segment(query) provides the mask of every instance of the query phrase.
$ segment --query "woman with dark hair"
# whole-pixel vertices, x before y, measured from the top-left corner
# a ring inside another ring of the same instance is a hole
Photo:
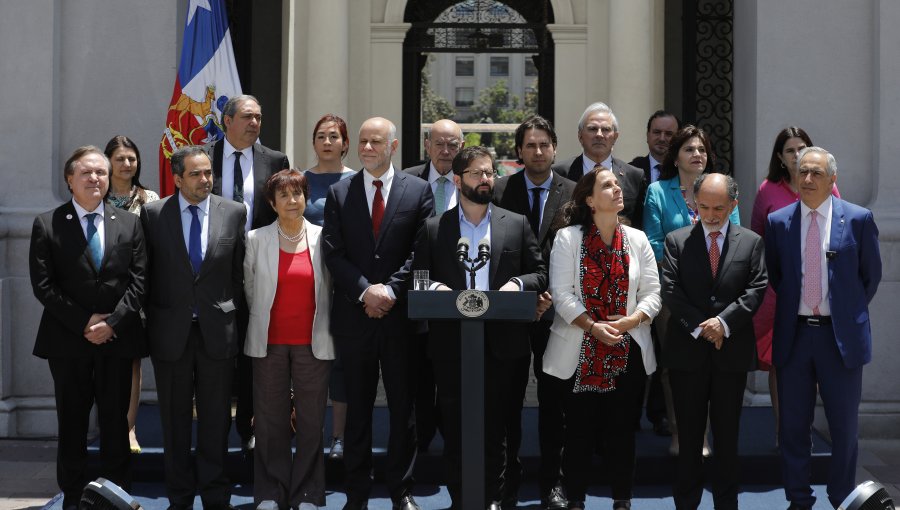
[[[610,469],[614,510],[630,509],[631,504],[635,459],[634,417],[640,405],[638,394],[644,388],[643,381],[657,368],[650,332],[650,323],[657,314],[661,303],[659,277],[652,249],[644,232],[621,224],[619,215],[625,204],[614,172],[599,166],[580,179],[574,190],[572,200],[564,206],[550,257],[550,288],[555,306],[555,315],[543,361],[543,372],[565,381],[570,389],[565,398],[566,436],[563,457],[564,484],[571,509],[583,509],[593,453],[599,443]]]
[[[264,197],[278,214],[275,223],[248,232],[244,265],[245,292],[250,313],[244,352],[252,361],[255,440],[254,459],[254,502],[260,508],[286,508],[313,509],[325,505],[325,474],[322,431],[327,399],[328,377],[334,357],[333,340],[328,328],[332,292],[330,276],[323,261],[320,246],[321,227],[304,220],[308,187],[304,173],[291,169],[278,172],[270,177],[265,186]],[[296,416],[296,453],[292,459],[290,417],[292,410]]]
[[[715,164],[715,157],[709,137],[701,128],[688,124],[678,131],[672,138],[660,172],[660,179],[648,187],[644,207],[644,228],[658,264],[662,260],[664,241],[667,234],[677,229],[695,224],[699,218],[693,193],[693,184],[697,177],[703,173],[711,171]],[[677,426],[671,401],[671,392],[668,382],[667,372],[663,371],[662,376],[666,404],[672,435],[669,451],[671,455],[677,455],[679,451]],[[661,312],[660,320],[656,322],[656,328],[660,342],[665,342],[665,327],[668,311],[664,308]],[[729,217],[730,222],[740,225],[737,206]],[[708,442],[704,439],[703,456],[710,456]]]
[[[754,201],[750,228],[756,233],[763,236],[767,217],[770,213],[787,206],[799,200],[798,181],[798,165],[797,156],[802,149],[813,146],[811,139],[804,129],[794,126],[790,126],[780,131],[776,137],[769,164],[766,179],[761,183]],[[768,371],[768,383],[776,427],[775,445],[779,445],[778,422],[780,411],[778,403],[776,371],[772,368],[772,338],[776,301],[774,289],[769,285],[762,303],[754,317],[754,329],[757,336],[757,349],[760,370]],[[841,197],[835,184],[831,193],[837,197]]]
[[[309,195],[304,216],[311,223],[322,227],[324,221],[324,208],[327,192],[331,185],[354,174],[354,170],[343,165],[343,159],[349,150],[349,138],[346,123],[341,117],[333,114],[326,114],[319,119],[314,127],[312,141],[317,160],[317,164],[305,171],[309,189]],[[344,385],[343,366],[337,358],[333,364],[329,388],[332,405],[332,437],[329,453],[329,459],[339,460],[343,459],[343,441],[347,410],[347,399]]]
[[[142,205],[160,199],[157,193],[144,187],[140,182],[141,162],[140,153],[135,143],[128,137],[119,134],[108,141],[104,153],[111,163],[111,170],[108,189],[106,198],[112,205],[130,212],[139,215]],[[127,418],[128,423],[130,448],[132,453],[140,453],[141,449],[135,430],[136,418],[140,402],[140,396],[142,380],[141,359],[133,360],[131,394]]]

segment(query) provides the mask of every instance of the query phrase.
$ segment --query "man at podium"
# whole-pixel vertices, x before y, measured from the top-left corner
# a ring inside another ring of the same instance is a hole
[[[413,269],[429,270],[432,290],[460,290],[472,288],[467,264],[459,262],[461,256],[482,266],[475,271],[474,288],[480,290],[521,291],[543,292],[547,287],[547,272],[535,237],[525,216],[491,205],[495,176],[494,159],[485,147],[473,146],[462,149],[452,162],[453,179],[459,195],[458,205],[442,214],[428,219],[416,242]],[[506,461],[503,410],[513,394],[513,371],[522,358],[530,355],[527,323],[487,323],[485,331],[485,506],[491,510],[500,509],[504,468]],[[431,320],[427,350],[434,366],[440,406],[445,422],[445,459],[447,485],[455,508],[460,508],[461,448],[460,328],[457,322],[439,323]]]

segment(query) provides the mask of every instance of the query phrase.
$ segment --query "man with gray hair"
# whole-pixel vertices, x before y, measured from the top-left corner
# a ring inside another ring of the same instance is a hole
[[[766,259],[773,288],[778,295],[773,333],[773,364],[776,368],[779,397],[783,408],[792,410],[780,415],[779,422],[784,488],[791,510],[811,509],[816,501],[810,486],[811,429],[818,390],[822,397],[832,441],[832,452],[827,481],[828,500],[836,509],[854,488],[858,448],[858,414],[862,388],[862,369],[872,358],[872,341],[868,304],[876,293],[882,272],[877,229],[871,211],[831,195],[837,176],[835,157],[820,147],[807,147],[798,154],[798,185],[801,201],[769,214],[765,229]]]
[[[665,238],[665,256],[661,266],[663,302],[671,312],[659,364],[668,369],[679,436],[679,450],[673,495],[676,509],[695,509],[699,506],[703,490],[702,449],[709,417],[715,445],[711,482],[715,509],[737,509],[739,485],[738,443],[740,417],[748,372],[757,367],[756,344],[752,318],[762,301],[767,282],[762,238],[750,230],[729,222],[729,215],[737,205],[738,189],[734,180],[725,174],[701,174],[694,183],[694,194],[700,219],[697,224],[673,231]]]
[[[624,205],[621,215],[627,218],[633,228],[642,228],[643,222],[642,216],[644,199],[648,185],[641,170],[611,155],[619,134],[619,128],[617,120],[610,107],[601,102],[596,102],[586,108],[578,124],[578,139],[583,149],[583,153],[552,165],[552,170],[559,173],[576,182],[585,174],[593,170],[596,165],[611,169],[616,176],[623,195]]]

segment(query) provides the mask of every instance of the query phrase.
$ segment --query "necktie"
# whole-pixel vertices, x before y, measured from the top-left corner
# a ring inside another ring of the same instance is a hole
[[[201,240],[201,226],[198,214],[199,207],[192,204],[188,206],[192,216],[189,235],[189,257],[195,276],[199,272],[202,261]]]
[[[532,197],[532,202],[530,211],[528,215],[528,219],[535,236],[538,237],[540,227],[541,219],[540,215],[541,195],[543,188],[536,187],[531,189]]]
[[[818,305],[822,300],[821,277],[821,246],[820,235],[817,220],[817,211],[813,210],[810,214],[810,224],[807,232],[804,257],[803,302],[812,310],[814,315],[819,315]]]
[[[716,231],[708,233],[711,240],[709,251],[709,259],[713,278],[716,278],[718,270],[720,257],[720,252],[717,239],[721,232]]]
[[[447,178],[443,175],[438,178],[436,182],[437,184],[434,195],[435,199],[435,210],[438,215],[446,211],[446,207],[445,184],[447,182]]]
[[[85,217],[87,221],[87,226],[86,231],[87,239],[95,269],[99,272],[103,254],[99,237],[95,222],[96,217],[100,215],[97,213],[88,213]]]
[[[234,166],[233,201],[244,203],[243,183],[244,180],[240,161],[242,154],[241,152],[234,152],[235,161]]]
[[[659,172],[659,163],[655,163],[652,168],[650,177],[651,183],[656,181],[658,180]]]
[[[372,214],[371,212],[374,237],[377,239],[379,234],[380,226],[384,212],[384,199],[381,191],[383,182],[379,180],[374,180],[373,184],[375,187],[375,193],[372,208]]]

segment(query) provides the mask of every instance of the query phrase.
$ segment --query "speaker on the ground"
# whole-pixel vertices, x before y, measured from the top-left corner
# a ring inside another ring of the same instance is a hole
[[[877,482],[871,481],[866,481],[857,486],[845,499],[837,510],[896,510],[893,501],[884,486]]]
[[[82,494],[80,503],[79,510],[139,510],[142,508],[140,504],[124,490],[114,483],[103,478],[99,478],[96,480],[88,483],[85,487]]]

